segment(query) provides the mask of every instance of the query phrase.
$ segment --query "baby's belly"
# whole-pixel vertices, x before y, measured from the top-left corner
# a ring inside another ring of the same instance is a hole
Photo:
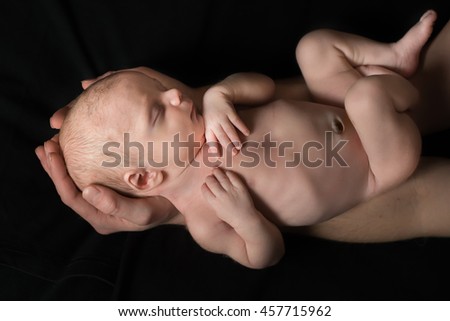
[[[262,212],[281,225],[299,226],[313,224],[328,219],[345,211],[365,198],[368,175],[368,161],[356,132],[342,109],[301,102],[277,102],[271,111],[272,117],[265,118],[261,114],[254,132],[255,137],[263,138],[264,145],[252,150],[260,156],[260,163],[242,172],[254,194],[254,200]],[[245,150],[243,150],[241,157],[245,157]]]
[[[364,196],[360,189],[364,185],[356,182],[351,182],[348,178],[353,176],[353,173],[347,173],[344,171],[332,170],[325,170],[321,173],[315,173],[311,175],[306,171],[298,168],[286,170],[283,174],[278,174],[276,178],[272,179],[270,188],[259,187],[253,190],[261,201],[261,212],[271,216],[273,220],[281,225],[290,226],[302,226],[315,224],[329,219],[344,212],[357,204],[363,200]],[[263,210],[269,208],[268,212]]]

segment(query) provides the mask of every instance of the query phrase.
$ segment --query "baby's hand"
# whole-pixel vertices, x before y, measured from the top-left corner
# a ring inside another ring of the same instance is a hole
[[[219,168],[215,168],[212,174],[206,178],[205,182],[202,186],[202,193],[207,202],[215,209],[217,216],[233,227],[237,226],[250,215],[254,215],[256,211],[252,198],[247,188],[240,178],[234,173],[230,171],[224,171]]]
[[[232,100],[226,92],[226,89],[219,86],[216,86],[209,89],[204,96],[204,101],[203,114],[205,122],[205,135],[207,143],[213,148],[216,147],[218,142],[225,153],[230,148],[234,156],[237,153],[241,146],[241,141],[236,131],[236,127],[243,135],[248,136],[250,131],[238,115],[234,107]]]

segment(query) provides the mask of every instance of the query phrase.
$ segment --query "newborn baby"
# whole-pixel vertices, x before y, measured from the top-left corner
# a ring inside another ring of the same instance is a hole
[[[416,68],[420,51],[431,33],[435,13],[428,13],[395,45],[380,44],[361,37],[325,30],[307,35],[299,43],[297,57],[301,66],[321,66],[320,73],[302,67],[303,74],[317,101],[325,101],[334,105],[292,100],[273,100],[274,84],[270,78],[255,74],[235,74],[208,89],[202,99],[192,100],[186,87],[173,86],[150,73],[135,71],[114,73],[94,83],[74,101],[60,131],[60,143],[69,173],[80,189],[92,183],[103,184],[128,195],[142,197],[163,196],[175,205],[195,240],[206,250],[227,255],[243,265],[253,268],[262,268],[276,263],[283,256],[284,248],[279,226],[297,226],[313,224],[326,220],[403,181],[414,171],[420,155],[420,134],[407,112],[416,104],[417,92],[409,82],[398,74],[408,75]],[[236,114],[233,104],[258,105]],[[208,148],[206,141],[219,142],[218,151]]]

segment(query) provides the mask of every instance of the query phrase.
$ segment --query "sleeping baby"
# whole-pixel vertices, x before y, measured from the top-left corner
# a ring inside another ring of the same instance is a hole
[[[224,254],[249,268],[263,268],[277,263],[284,254],[284,243],[279,227],[311,225],[328,219],[406,180],[415,169],[419,159],[421,142],[419,131],[408,114],[418,101],[417,90],[402,76],[409,76],[417,67],[419,54],[431,33],[436,13],[430,11],[395,44],[379,43],[365,38],[330,30],[314,31],[301,39],[297,48],[297,59],[315,102],[281,99],[274,100],[275,84],[269,77],[254,73],[241,73],[232,75],[204,91],[201,97],[191,97],[185,86],[167,82],[162,74],[139,69],[111,73],[95,82],[73,101],[60,132],[59,139],[69,174],[81,190],[90,184],[102,184],[129,196],[142,197],[161,196],[167,199],[177,208],[193,238],[207,251]],[[234,105],[249,106],[237,112]]]

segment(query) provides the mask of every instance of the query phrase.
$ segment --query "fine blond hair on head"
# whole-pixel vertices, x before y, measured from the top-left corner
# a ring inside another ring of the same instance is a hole
[[[117,167],[107,167],[102,165],[106,158],[103,148],[106,143],[110,141],[116,141],[120,135],[119,130],[107,125],[108,105],[109,104],[108,95],[114,88],[118,81],[118,77],[114,74],[94,83],[70,103],[70,107],[62,125],[59,136],[59,141],[68,172],[75,183],[80,190],[91,184],[99,184],[107,186],[123,194],[132,195],[133,191],[123,179],[124,172],[123,163]]]

